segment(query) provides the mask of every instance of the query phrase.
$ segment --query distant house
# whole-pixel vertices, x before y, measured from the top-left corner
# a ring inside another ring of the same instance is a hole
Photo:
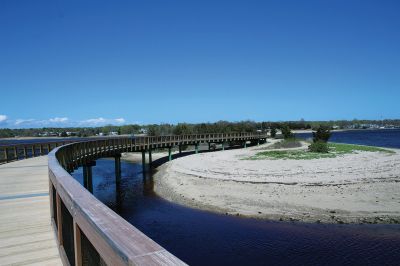
[[[110,134],[108,135],[113,136],[117,136],[118,134],[118,132],[114,131],[108,133]]]

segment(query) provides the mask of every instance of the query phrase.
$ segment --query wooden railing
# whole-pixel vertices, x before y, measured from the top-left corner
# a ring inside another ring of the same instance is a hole
[[[9,162],[17,160],[25,159],[33,157],[45,155],[49,153],[53,149],[60,146],[70,143],[76,142],[76,140],[65,140],[61,141],[51,141],[34,143],[14,144],[6,144],[0,145],[0,164]]]
[[[131,152],[182,145],[194,145],[207,142],[212,143],[256,141],[267,138],[264,134],[241,133],[231,134],[211,134],[151,137],[121,138],[87,141],[74,143],[55,148],[48,156],[49,164],[49,185],[52,220],[56,231],[61,254],[64,259],[65,264],[78,265],[184,265],[184,263],[134,227],[101,202],[76,181],[69,173],[78,167],[86,164],[101,157],[116,156],[123,152]]]

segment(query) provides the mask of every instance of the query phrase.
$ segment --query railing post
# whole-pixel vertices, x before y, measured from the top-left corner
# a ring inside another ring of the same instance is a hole
[[[79,227],[75,221],[73,222],[74,238],[74,242],[75,266],[82,266],[82,255],[81,236],[81,232]]]
[[[56,212],[57,218],[57,229],[58,243],[61,247],[63,244],[62,227],[62,222],[61,205],[61,199],[57,191],[56,196],[56,208],[57,214]]]

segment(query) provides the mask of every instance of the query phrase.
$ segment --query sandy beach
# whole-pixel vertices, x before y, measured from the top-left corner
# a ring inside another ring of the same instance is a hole
[[[161,165],[154,177],[156,193],[167,200],[192,207],[230,215],[246,216],[276,220],[333,223],[400,223],[400,151],[396,149],[394,155],[381,152],[360,152],[342,155],[335,158],[331,158],[304,160],[287,160],[279,159],[245,160],[251,156],[272,144],[270,143],[245,149],[238,149],[195,154],[179,158]],[[125,155],[124,159],[137,160],[137,155]],[[154,153],[152,158],[161,157],[166,153]]]

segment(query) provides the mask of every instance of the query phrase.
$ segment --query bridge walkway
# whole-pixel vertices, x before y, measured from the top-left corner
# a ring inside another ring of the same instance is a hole
[[[47,156],[42,156],[0,165],[0,265],[62,265],[54,231],[51,225],[50,212],[48,170]]]

